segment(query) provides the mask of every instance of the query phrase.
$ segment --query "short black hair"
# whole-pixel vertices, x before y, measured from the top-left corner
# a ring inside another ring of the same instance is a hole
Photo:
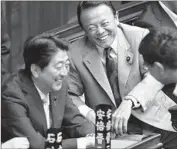
[[[31,71],[30,69],[32,64],[36,64],[37,65],[42,69],[48,65],[53,55],[55,55],[58,50],[58,48],[63,51],[68,51],[69,49],[69,47],[68,42],[52,35],[53,34],[44,33],[43,34],[36,36],[29,37],[25,42],[24,45],[24,50],[23,54],[25,65],[25,71],[30,75],[31,75]]]
[[[116,14],[116,10],[112,4],[112,2],[110,1],[83,1],[79,2],[79,3],[77,7],[77,16],[79,25],[83,28],[82,23],[80,18],[82,11],[89,8],[96,7],[102,4],[104,4],[111,8],[112,11],[115,16]]]
[[[167,27],[161,27],[157,28],[154,28],[150,29],[150,31],[141,42],[140,45],[139,49],[140,55],[141,53],[143,57],[145,62],[150,65],[153,65],[154,62],[159,62],[165,66],[170,67],[168,68],[176,69],[177,67],[177,30]]]

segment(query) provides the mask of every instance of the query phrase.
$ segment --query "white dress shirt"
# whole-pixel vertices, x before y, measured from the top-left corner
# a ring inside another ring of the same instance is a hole
[[[42,101],[43,101],[43,106],[45,114],[47,125],[48,130],[51,126],[51,120],[50,113],[50,109],[49,105],[50,107],[49,93],[46,95],[35,85],[36,88],[40,96]]]
[[[160,1],[159,2],[159,3],[164,10],[172,20],[176,26],[177,28],[177,14],[176,14],[172,11]]]

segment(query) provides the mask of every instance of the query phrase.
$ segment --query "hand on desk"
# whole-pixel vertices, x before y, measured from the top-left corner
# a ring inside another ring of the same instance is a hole
[[[9,148],[24,149],[30,148],[29,147],[29,142],[27,138],[23,137],[17,137],[13,138],[7,141],[2,144],[2,149]]]
[[[113,112],[112,119],[112,126],[113,132],[116,132],[116,134],[121,135],[124,133],[128,132],[127,131],[128,120],[129,120],[131,113],[132,104],[131,100],[123,100],[120,105],[114,113]]]
[[[86,118],[90,121],[95,125],[96,115],[94,111],[95,110],[92,110],[87,113]]]

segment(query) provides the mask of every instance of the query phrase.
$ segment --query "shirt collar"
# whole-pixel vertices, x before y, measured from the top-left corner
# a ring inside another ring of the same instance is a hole
[[[118,46],[117,48],[118,42],[118,34],[116,34],[116,36],[113,42],[110,47],[112,48],[115,53],[116,54],[117,54],[117,50]]]
[[[49,99],[49,92],[48,94],[44,94],[37,86],[34,81],[34,86],[35,86],[41,98],[41,99],[43,102],[44,103],[50,104]]]

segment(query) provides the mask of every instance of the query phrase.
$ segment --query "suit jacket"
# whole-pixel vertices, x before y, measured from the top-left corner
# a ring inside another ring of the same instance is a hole
[[[120,23],[118,29],[118,33],[121,34],[118,40],[119,47],[118,52],[118,70],[119,86],[120,92],[122,99],[128,95],[135,97],[141,104],[141,109],[133,110],[132,114],[139,119],[144,122],[154,126],[162,129],[174,131],[171,125],[170,117],[171,117],[170,113],[168,112],[168,108],[176,104],[170,99],[162,92],[161,93],[161,88],[154,86],[157,84],[151,83],[152,77],[149,73],[141,82],[142,78],[140,71],[140,64],[138,48],[141,41],[148,32],[148,30]],[[112,106],[113,110],[117,108],[115,103],[113,94],[102,63],[97,49],[95,45],[86,37],[82,39],[77,41],[71,45],[72,50],[70,51],[71,63],[71,67],[69,77],[69,91],[70,95],[74,102],[78,107],[85,104],[94,110],[97,105],[102,104],[108,104]],[[85,98],[85,103],[79,98],[84,92]],[[125,60],[128,55],[130,59],[129,61]]]
[[[160,27],[164,26],[169,27],[176,29],[177,28],[174,23],[165,11],[161,6],[158,1],[152,1],[154,2],[150,2],[144,10],[140,16],[137,22],[135,22],[135,25],[138,25],[138,27],[141,22],[144,22],[153,26],[154,27]]]
[[[47,127],[43,105],[40,96],[33,83],[31,79],[21,70],[17,76],[13,76],[11,80],[7,83],[2,92],[2,122],[1,120],[3,132],[2,137],[4,141],[10,138],[4,138],[7,136],[11,138],[14,137],[23,136],[28,137],[30,144],[30,148],[44,148],[45,144]],[[66,81],[63,81],[62,87],[59,92],[51,93],[52,114],[54,120],[54,124],[55,128],[63,128],[63,135],[68,137],[62,142],[63,148],[76,148],[77,144],[76,139],[72,139],[70,138],[84,137],[88,134],[94,132],[94,128],[92,124],[88,123],[88,122],[79,112],[77,108],[73,103],[71,99],[69,99],[67,93],[68,89]]]

